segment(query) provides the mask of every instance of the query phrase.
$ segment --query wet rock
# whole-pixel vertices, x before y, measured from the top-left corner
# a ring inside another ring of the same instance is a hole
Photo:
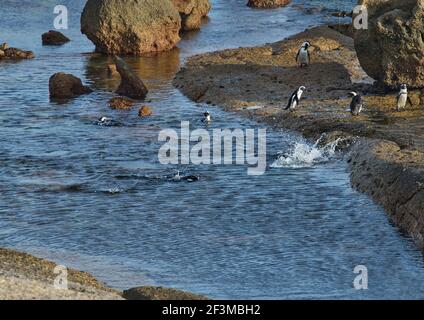
[[[116,66],[117,70],[121,77],[121,82],[119,87],[116,92],[121,95],[126,96],[130,98],[143,100],[145,98],[148,92],[148,91],[142,80],[139,77],[121,58],[115,56],[114,59]]]
[[[318,139],[317,145],[319,148],[323,148],[331,145],[334,144],[335,150],[336,151],[345,151],[350,148],[356,140],[356,137],[353,136],[347,133],[340,131],[333,131],[331,132],[322,134],[322,135],[319,140]]]
[[[384,207],[392,219],[401,229],[412,237],[420,248],[424,249],[424,154],[414,149],[401,149],[399,145],[393,142],[385,140],[369,139],[363,139],[353,146],[351,153],[351,157],[348,161],[350,165],[351,173],[351,180],[354,187],[367,194]]]
[[[329,29],[330,28],[339,32],[351,38],[353,38],[354,35],[353,26],[352,24],[336,24],[332,25],[329,25]]]
[[[2,43],[0,46],[0,50],[4,51],[9,48],[9,45],[6,43]]]
[[[80,79],[72,75],[61,72],[55,74],[50,78],[49,83],[50,98],[63,99],[67,99],[79,96],[85,94],[93,92],[89,87],[83,85],[81,79]]]
[[[83,11],[81,18],[81,32],[87,36],[96,46],[96,51],[109,54],[130,55],[142,55],[146,53],[165,51],[174,48],[180,39],[179,34],[181,27],[181,19],[177,10],[169,0],[146,0],[142,1],[134,0],[88,0]]]
[[[26,51],[16,48],[10,48],[7,43],[3,43],[0,47],[0,60],[15,60],[28,59],[32,59],[35,57],[32,51]]]
[[[391,1],[383,0],[360,0],[359,4],[367,6],[368,12],[368,28],[356,30],[354,37],[357,54],[362,67],[370,77],[389,87],[394,88],[403,83],[407,84],[409,88],[417,88],[424,87],[424,43],[422,39],[422,31],[424,28],[424,7],[421,0],[395,0]]]
[[[353,12],[352,11],[350,12],[343,11],[339,12],[335,12],[331,14],[332,16],[337,17],[343,18],[346,17],[351,17],[353,16]]]
[[[153,114],[152,109],[148,106],[142,106],[139,110],[139,114],[138,112],[139,117],[143,118],[146,117],[151,116]]]
[[[206,16],[211,9],[211,5],[209,0],[171,0],[179,12],[181,17],[182,25],[181,29],[184,31],[188,31],[193,30],[200,29],[201,23],[202,18]]]
[[[71,40],[60,32],[52,30],[51,30],[48,32],[43,34],[42,37],[42,41],[43,45],[62,45],[70,41]]]
[[[113,76],[118,74],[117,68],[115,64],[109,64],[107,67],[107,71],[109,76]]]
[[[249,0],[247,4],[249,7],[264,8],[275,8],[284,6],[288,5],[291,1],[292,0]]]
[[[124,291],[123,297],[128,300],[172,300],[176,301],[191,300],[208,300],[208,298],[204,296],[197,295],[179,290],[163,288],[164,287],[152,287],[146,286],[144,287],[140,287],[134,288]]]
[[[133,107],[135,103],[134,101],[128,98],[124,97],[115,97],[110,100],[109,103],[110,108],[114,109],[123,110],[127,110]]]

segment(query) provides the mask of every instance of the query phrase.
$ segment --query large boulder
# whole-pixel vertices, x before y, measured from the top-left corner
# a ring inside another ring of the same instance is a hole
[[[422,30],[424,30],[424,1],[420,0],[359,0],[359,4],[366,6],[368,11],[368,29],[358,29],[354,30],[354,37],[357,54],[362,67],[370,77],[387,86],[392,88],[397,87],[400,83],[404,83],[413,88],[424,87],[424,44],[422,36]]]
[[[83,85],[81,79],[80,79],[72,75],[61,72],[55,74],[50,78],[49,83],[50,98],[61,99],[67,99],[93,92],[90,88]]]
[[[285,6],[291,2],[291,0],[249,0],[247,4],[249,7],[264,8],[275,8]]]
[[[180,41],[179,33],[181,26],[181,19],[177,10],[169,0],[88,0],[83,11],[81,18],[81,32],[87,36],[96,46],[96,51],[108,54],[131,55],[142,55],[147,53],[164,51],[172,49]]]
[[[171,0],[179,12],[181,16],[182,24],[182,30],[187,31],[200,29],[201,23],[203,17],[207,16],[207,15],[211,9],[211,5],[209,0]]]
[[[117,70],[121,77],[121,82],[119,87],[116,92],[121,95],[126,96],[130,98],[137,99],[144,99],[148,92],[148,90],[141,79],[139,77],[121,58],[115,56],[114,59],[116,66]]]

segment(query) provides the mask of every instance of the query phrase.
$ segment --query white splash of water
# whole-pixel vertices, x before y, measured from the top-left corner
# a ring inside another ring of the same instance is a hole
[[[296,141],[287,152],[281,153],[278,158],[271,166],[271,168],[308,168],[320,163],[324,163],[328,161],[335,156],[337,147],[341,140],[342,139],[338,139],[323,147],[319,147],[320,139],[313,145],[305,141]]]

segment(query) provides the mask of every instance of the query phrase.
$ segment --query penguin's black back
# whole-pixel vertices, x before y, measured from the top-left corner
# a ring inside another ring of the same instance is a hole
[[[352,113],[356,111],[361,107],[363,103],[361,95],[360,96],[359,94],[352,98],[352,99],[350,107]]]

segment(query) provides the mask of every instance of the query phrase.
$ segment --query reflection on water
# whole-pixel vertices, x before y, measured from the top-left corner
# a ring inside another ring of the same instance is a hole
[[[191,102],[171,85],[172,77],[186,57],[197,52],[274,41],[322,21],[320,15],[306,15],[294,6],[273,10],[253,10],[245,7],[245,0],[215,0],[210,20],[202,30],[186,35],[177,50],[151,57],[126,59],[145,80],[150,91],[147,99],[155,114],[149,119],[138,119],[137,108],[127,111],[110,110],[107,102],[113,95],[120,78],[107,76],[107,68],[110,58],[92,54],[93,46],[80,34],[78,20],[84,1],[62,1],[71,8],[70,30],[66,32],[73,42],[61,47],[41,47],[40,34],[49,29],[50,13],[55,1],[2,1],[3,18],[0,22],[0,38],[16,46],[36,51],[37,59],[15,63],[0,64],[0,126],[3,130],[0,145],[0,245],[24,250],[92,273],[112,286],[124,288],[145,284],[164,285],[206,294],[213,298],[424,298],[423,263],[420,252],[389,223],[384,212],[367,198],[351,189],[344,162],[324,154],[294,134],[268,130],[268,165],[273,164],[278,155],[286,155],[286,162],[269,168],[264,176],[248,177],[244,166],[161,166],[157,159],[159,131],[164,128],[179,129],[182,120],[189,120],[194,128],[204,128],[200,120],[206,106]],[[48,78],[57,71],[68,72],[80,77],[97,90],[92,94],[83,96],[61,105],[50,102],[48,96]],[[257,128],[258,124],[207,105],[215,120],[209,128]],[[354,266],[364,263],[369,269],[370,289],[364,293],[353,290]],[[177,169],[182,176],[195,175],[200,180],[192,183],[171,179]],[[98,120],[102,115],[112,118],[119,126],[99,125]],[[29,4],[31,10],[22,11],[21,3]]]

